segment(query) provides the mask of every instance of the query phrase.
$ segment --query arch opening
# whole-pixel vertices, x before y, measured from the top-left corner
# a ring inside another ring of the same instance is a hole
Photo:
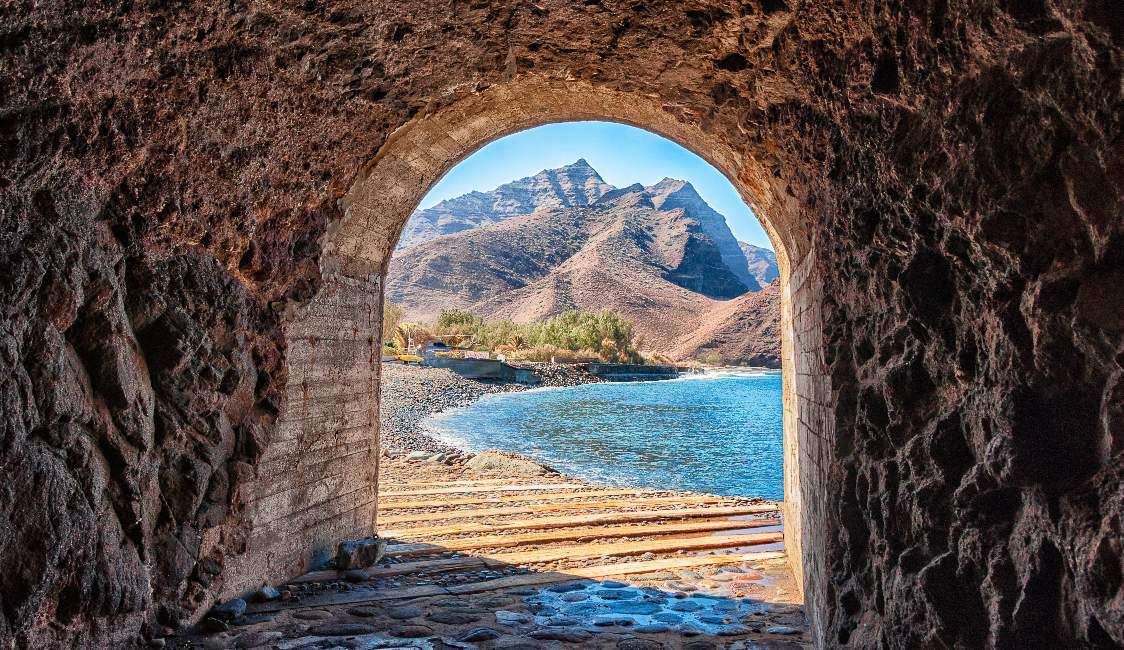
[[[581,417],[568,418],[558,409],[556,435],[573,434],[566,445],[544,437],[525,445],[541,431],[531,428],[516,435],[493,428],[494,444],[476,426],[456,427],[445,435],[480,450],[496,447],[533,455],[553,467],[565,467],[594,480],[613,482],[626,475],[645,486],[781,500],[781,395],[779,374],[757,378],[747,367],[780,369],[779,284],[773,255],[763,228],[725,176],[687,150],[648,131],[607,122],[569,122],[530,129],[494,141],[459,164],[432,189],[409,220],[394,251],[386,281],[383,358],[441,367],[415,370],[384,365],[382,449],[403,456],[418,449],[449,449],[417,424],[418,413],[440,405],[444,390],[426,390],[425,384],[457,381],[454,370],[469,376],[466,392],[482,389],[470,379],[491,373],[515,387],[544,373],[548,384],[582,384],[611,371],[595,364],[593,375],[583,371],[589,362],[648,364],[631,370],[666,379],[676,365],[696,370],[736,367],[739,373],[665,387],[663,394],[654,385],[609,395],[627,411],[631,393],[664,415],[646,425],[662,432],[659,440],[646,440],[643,408],[636,411],[641,420],[589,421],[587,427],[601,427],[596,443],[583,439]],[[747,435],[737,472],[714,461],[717,421],[727,432]],[[721,409],[707,406],[708,389],[719,385],[742,392],[744,402]],[[659,411],[662,398],[708,410],[708,418],[677,419],[674,410]],[[542,419],[518,416],[520,399],[507,402],[510,425]],[[520,376],[503,362],[515,363],[536,374]],[[618,466],[618,472],[597,471],[599,462]],[[480,403],[481,425],[494,424]],[[608,419],[617,409],[608,406],[599,412]],[[617,454],[608,454],[602,444],[616,444]]]
[[[698,126],[668,112],[657,100],[574,83],[528,81],[489,89],[454,102],[447,107],[416,120],[395,132],[343,199],[345,218],[330,235],[323,265],[329,278],[340,278],[342,282],[367,282],[371,291],[379,291],[378,320],[380,334],[383,284],[393,249],[406,222],[428,191],[456,165],[486,145],[507,135],[546,124],[590,120],[613,122],[636,127],[671,140],[708,162],[731,182],[747,205],[761,221],[776,253],[781,281],[781,351],[783,380],[782,401],[784,437],[785,533],[791,566],[803,591],[802,523],[798,426],[800,422],[796,359],[794,354],[793,261],[805,259],[809,244],[802,239],[804,233],[786,218],[785,205],[774,197],[779,193],[765,168],[750,156],[727,145]],[[800,309],[801,331],[813,332],[814,310]],[[809,273],[807,264],[796,273],[803,282]]]
[[[653,97],[595,87],[582,82],[527,78],[466,95],[407,123],[392,134],[338,203],[345,216],[330,225],[322,242],[321,289],[311,301],[285,315],[288,382],[275,437],[261,462],[310,468],[284,480],[293,485],[281,493],[256,485],[247,515],[255,532],[245,544],[252,551],[229,558],[221,597],[232,597],[269,580],[282,580],[306,567],[319,565],[335,553],[338,540],[373,535],[378,527],[379,407],[382,315],[386,275],[392,252],[406,221],[429,189],[460,161],[499,137],[539,125],[586,119],[633,125],[684,146],[726,176],[761,221],[776,254],[780,286],[785,548],[814,633],[818,634],[818,611],[831,597],[823,583],[825,547],[831,535],[821,517],[825,509],[831,409],[820,322],[821,286],[815,271],[808,224],[802,223],[790,189],[748,150],[742,150]],[[323,449],[334,449],[331,459],[319,456]]]

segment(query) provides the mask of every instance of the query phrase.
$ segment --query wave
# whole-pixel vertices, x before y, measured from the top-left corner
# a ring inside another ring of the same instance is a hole
[[[780,369],[755,368],[747,367],[745,368],[733,368],[707,369],[694,373],[688,373],[667,381],[710,381],[735,378],[746,378],[773,375],[779,373]]]

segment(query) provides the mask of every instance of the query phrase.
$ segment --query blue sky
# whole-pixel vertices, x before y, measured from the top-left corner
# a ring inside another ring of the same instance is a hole
[[[462,195],[474,190],[487,191],[507,182],[534,174],[543,169],[556,168],[584,158],[597,170],[605,181],[617,187],[624,187],[637,182],[648,186],[666,177],[688,180],[713,208],[724,215],[735,236],[740,240],[771,249],[771,245],[760,223],[725,176],[707,162],[676,143],[642,129],[608,122],[588,121],[545,125],[513,134],[490,143],[457,165],[426,194],[419,207],[426,208],[446,199]]]

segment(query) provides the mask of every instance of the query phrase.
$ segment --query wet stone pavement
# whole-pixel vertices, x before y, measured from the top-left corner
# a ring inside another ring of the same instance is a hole
[[[394,531],[384,557],[365,569],[326,568],[223,604],[188,632],[154,640],[156,648],[490,648],[618,648],[622,650],[796,648],[811,647],[803,610],[781,545],[753,542],[757,531],[776,523],[776,503],[642,490],[630,495],[604,495],[606,486],[583,484],[563,476],[514,477],[510,466],[484,471],[432,461],[390,459],[384,468],[385,519]],[[759,514],[711,516],[741,507]],[[745,546],[728,547],[729,539],[746,539]],[[628,525],[619,520],[640,516],[641,524]]]
[[[172,648],[352,648],[535,648],[565,646],[632,649],[683,648],[810,648],[801,606],[721,595],[723,590],[700,590],[691,581],[691,572],[664,572],[625,580],[577,580],[535,588],[518,588],[492,593],[463,596],[441,596],[398,601],[316,606],[318,596],[353,592],[328,584],[304,590],[308,595],[278,611],[256,612],[253,604],[244,615],[221,625],[217,633],[188,635],[167,641]],[[708,577],[721,583],[757,582],[770,578],[783,581],[784,567],[773,561],[750,566],[727,566]]]

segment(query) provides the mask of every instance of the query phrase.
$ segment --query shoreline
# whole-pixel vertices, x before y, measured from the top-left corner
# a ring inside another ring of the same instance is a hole
[[[536,388],[573,386],[603,382],[600,378],[573,366],[545,363],[525,364],[539,375],[541,383],[533,386],[510,382],[488,382],[465,378],[450,370],[430,367],[387,362],[382,362],[382,375],[380,401],[380,429],[382,453],[391,458],[412,457],[418,460],[439,457],[440,462],[453,464],[459,460],[466,460],[474,453],[438,439],[422,425],[424,420],[449,409],[471,405],[486,395],[527,391]]]
[[[471,405],[488,395],[521,392],[546,388],[560,388],[596,383],[620,383],[610,379],[603,379],[573,365],[538,362],[521,362],[520,367],[533,369],[542,381],[534,386],[513,382],[484,381],[466,378],[448,369],[383,361],[380,400],[380,435],[381,453],[390,459],[431,460],[451,466],[467,461],[477,453],[440,439],[423,425],[424,420],[446,411]],[[780,369],[752,366],[723,366],[701,369],[698,374],[737,371],[776,372]],[[482,451],[496,452],[546,467],[539,461],[505,449],[490,448]],[[697,374],[691,371],[673,379],[639,381],[672,381]]]

